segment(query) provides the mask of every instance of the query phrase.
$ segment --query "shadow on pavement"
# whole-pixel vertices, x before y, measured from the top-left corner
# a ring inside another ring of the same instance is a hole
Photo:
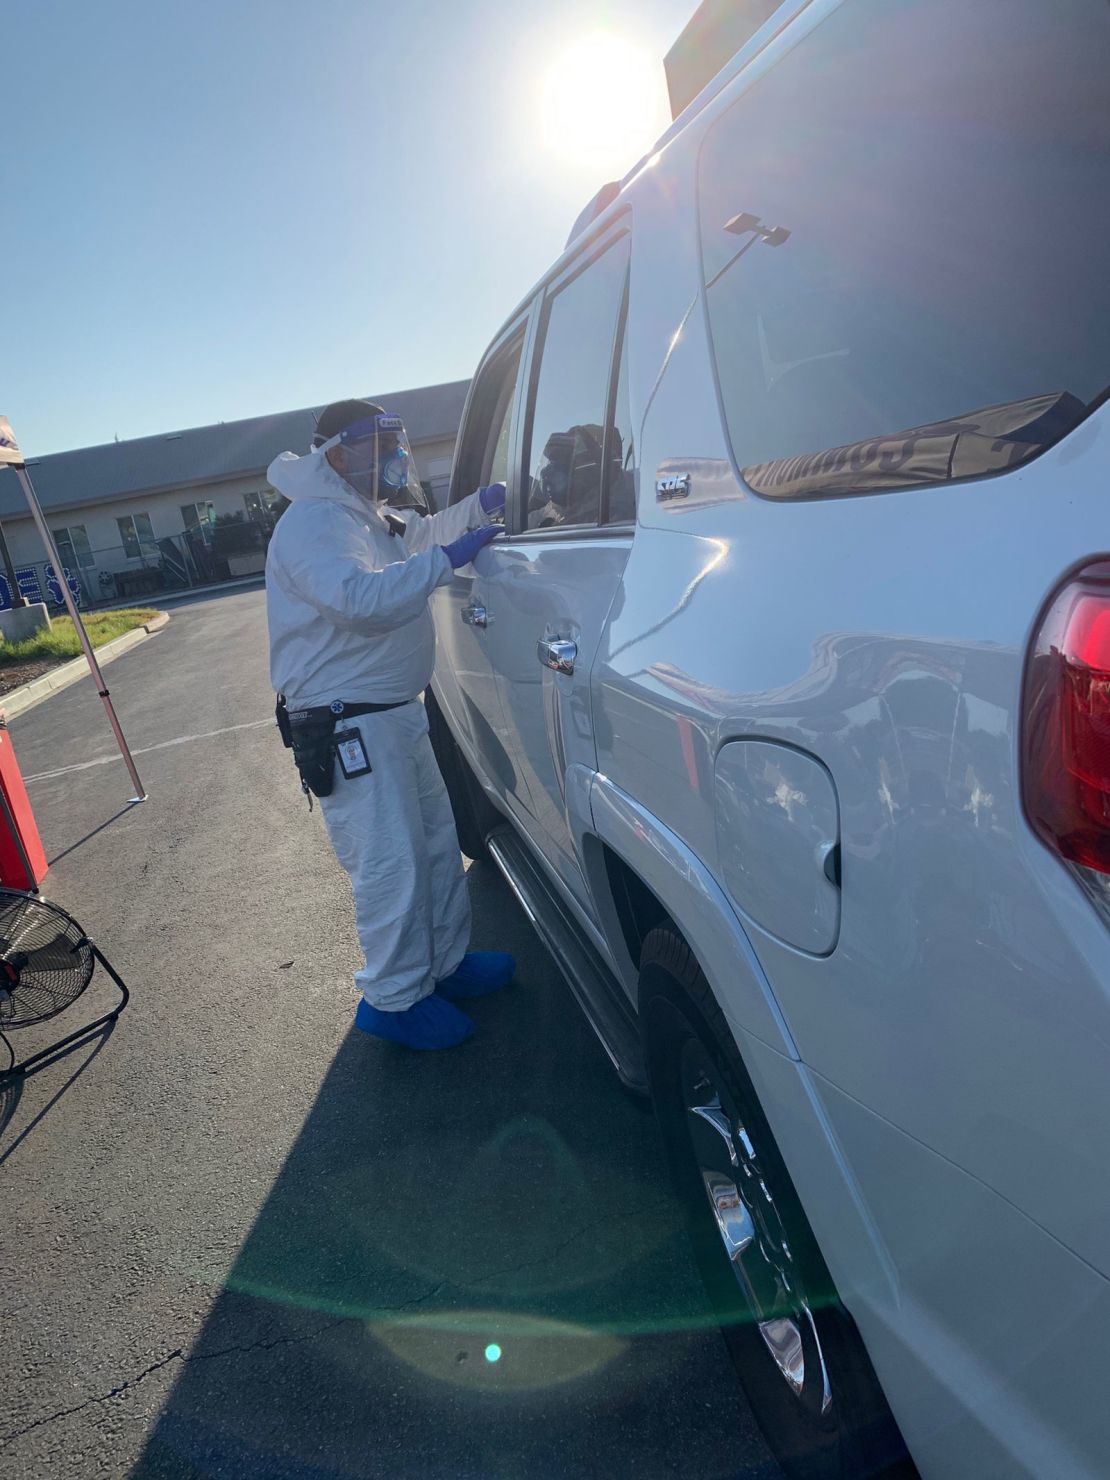
[[[352,1477],[677,1476],[695,1480],[737,1475],[745,1452],[758,1456],[744,1474],[769,1475],[715,1329],[710,1326],[660,1164],[652,1119],[620,1089],[561,982],[520,982],[472,1007],[480,1033],[458,1051],[419,1057],[351,1031],[342,1043],[305,1123],[189,1353],[174,1355],[179,1372],[132,1479],[347,1480]],[[475,945],[502,943],[519,918],[507,893],[486,874],[480,883],[485,928],[476,913]]]
[[[0,1080],[0,1137],[11,1122],[21,1098],[23,1085],[32,1076],[53,1068],[64,1059],[93,1045],[91,1051],[55,1092],[29,1123],[9,1145],[0,1147],[0,1167],[4,1164],[58,1103],[64,1095],[92,1064],[111,1037],[115,1027],[115,1023],[109,1023],[78,1042],[67,1046],[35,1066],[27,1072],[7,1073]]]
[[[113,815],[92,829],[53,857],[48,860],[48,866],[53,867],[134,810],[133,805],[129,803]]]
[[[0,1138],[4,1134],[18,1107],[22,1092],[22,1076],[5,1071],[0,1077]]]

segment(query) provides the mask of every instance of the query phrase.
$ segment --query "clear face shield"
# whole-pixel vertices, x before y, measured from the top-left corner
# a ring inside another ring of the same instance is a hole
[[[340,447],[345,454],[346,466],[342,475],[363,497],[372,502],[385,504],[400,510],[413,509],[423,515],[429,512],[403,422],[400,417],[384,413],[370,416],[356,422],[315,449],[321,453]]]

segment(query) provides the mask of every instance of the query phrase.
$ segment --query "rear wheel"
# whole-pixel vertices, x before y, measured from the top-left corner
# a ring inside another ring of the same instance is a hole
[[[485,796],[452,734],[430,688],[425,695],[430,741],[452,806],[460,848],[464,855],[475,861],[489,858],[486,837],[501,821],[500,815]]]
[[[640,997],[653,1097],[674,1184],[682,1202],[697,1263],[738,1374],[759,1425],[787,1474],[797,1480],[906,1480],[916,1474],[853,1321],[841,1303],[721,1011],[685,942],[672,927],[659,927],[646,937],[641,958]]]

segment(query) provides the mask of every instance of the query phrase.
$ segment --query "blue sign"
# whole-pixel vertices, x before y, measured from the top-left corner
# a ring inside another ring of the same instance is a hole
[[[16,569],[15,574],[20,593],[26,601],[34,603],[41,603],[43,599],[37,569],[33,566]]]
[[[44,601],[38,571],[35,566],[17,568],[15,572],[20,594],[29,602],[40,603]],[[60,607],[64,605],[63,593],[54,568],[52,564],[46,564],[44,570],[46,593],[45,599],[51,606]],[[67,567],[63,567],[63,575],[78,607],[82,604],[83,594],[79,578]],[[10,610],[13,604],[10,584],[4,575],[0,573],[0,611]]]
[[[48,598],[51,604],[59,606],[64,605],[64,596],[53,565],[48,563],[45,567],[45,575]],[[69,569],[64,567],[63,574],[75,604],[80,605],[82,593],[79,580]]]

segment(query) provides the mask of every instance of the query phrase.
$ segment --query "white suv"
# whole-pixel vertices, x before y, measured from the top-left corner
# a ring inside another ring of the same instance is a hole
[[[493,342],[472,384],[453,473],[453,497],[500,478],[510,489],[506,536],[434,597],[439,653],[430,717],[467,853],[492,855],[556,955],[625,1083],[651,1090],[703,1273],[756,1414],[790,1474],[853,1477],[901,1466],[899,1432],[923,1475],[1057,1479],[1110,1474],[1110,868],[1110,405],[1110,4],[1099,0],[791,0],[759,29],[638,168],[583,215],[567,250]]]

